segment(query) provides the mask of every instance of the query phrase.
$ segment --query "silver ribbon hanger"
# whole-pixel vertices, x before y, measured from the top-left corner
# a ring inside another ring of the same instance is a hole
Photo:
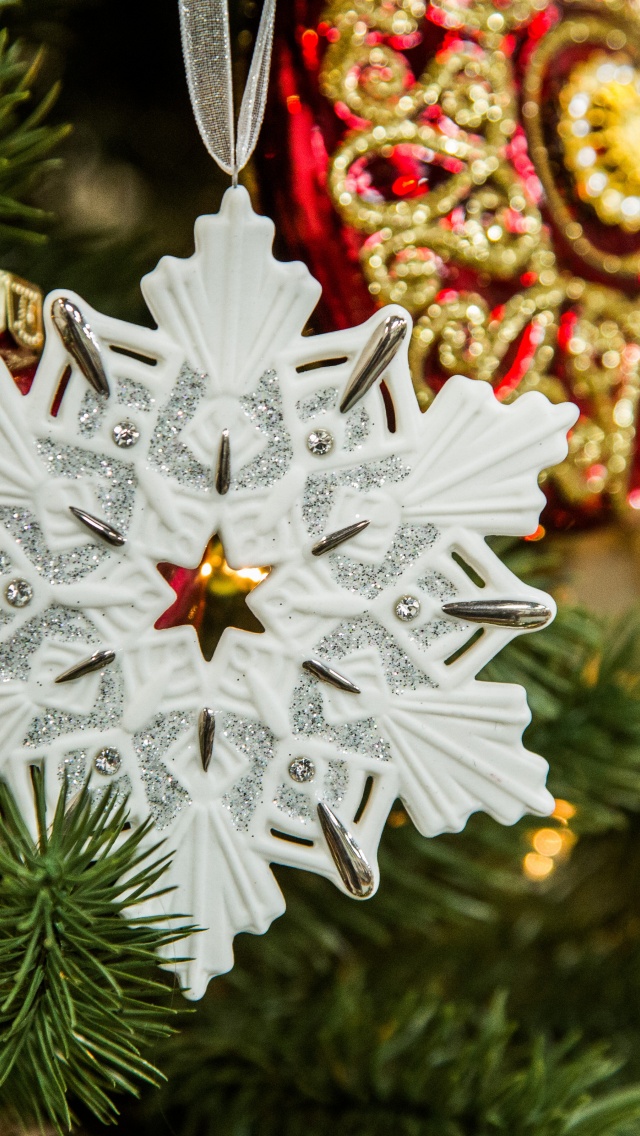
[[[223,170],[232,176],[233,184],[237,184],[238,173],[246,166],[255,148],[264,116],[268,86],[275,12],[275,0],[265,0],[248,77],[241,104],[236,133],[233,95],[232,64],[228,0],[179,0],[183,51],[189,90],[194,114],[201,136],[210,155]]]

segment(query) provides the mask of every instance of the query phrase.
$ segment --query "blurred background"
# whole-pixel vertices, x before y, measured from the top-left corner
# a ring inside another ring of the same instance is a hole
[[[122,1132],[206,1136],[372,1136],[392,1132],[405,1136],[629,1136],[640,1131],[640,628],[638,617],[640,472],[636,443],[640,325],[637,297],[640,190],[640,23],[630,0],[558,4],[525,0],[382,0],[339,0],[327,6],[305,0],[279,0],[271,93],[259,151],[244,177],[256,207],[277,222],[276,255],[304,259],[325,288],[308,333],[357,323],[388,298],[407,305],[418,327],[412,353],[414,384],[422,408],[455,370],[490,382],[504,402],[531,388],[579,402],[581,415],[566,468],[544,482],[549,501],[540,527],[527,541],[494,543],[516,574],[552,590],[560,605],[555,625],[508,648],[482,677],[524,683],[534,715],[526,743],[549,759],[556,811],[547,823],[529,818],[508,830],[478,815],[460,836],[420,839],[399,804],[391,813],[381,853],[382,886],[370,904],[352,904],[321,879],[278,869],[288,909],[264,939],[239,938],[235,971],[213,982],[203,1003],[180,1019],[180,1034],[149,1055],[168,1074],[166,1085],[122,1106]],[[138,281],[163,254],[190,255],[196,216],[217,209],[227,183],[200,143],[185,87],[176,0],[26,0],[1,6],[4,27],[22,62],[47,49],[29,83],[34,103],[62,84],[46,122],[73,127],[15,196],[47,214],[17,219],[0,206],[0,267],[47,289],[67,286],[110,315],[148,323]],[[430,228],[419,210],[456,172],[426,130],[451,138],[464,128],[478,139],[479,162],[498,158]],[[221,603],[241,604],[247,583],[214,570],[181,581],[183,612],[214,645]],[[232,7],[236,78],[241,88],[260,14],[253,0]],[[591,156],[571,141],[607,129]],[[83,1131],[101,1128],[80,1109]]]

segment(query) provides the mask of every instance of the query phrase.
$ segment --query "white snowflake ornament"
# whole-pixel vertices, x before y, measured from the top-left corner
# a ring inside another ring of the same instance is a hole
[[[543,501],[537,474],[563,458],[576,410],[532,392],[508,407],[498,403],[488,385],[459,377],[449,380],[426,414],[419,412],[408,370],[409,316],[400,308],[384,309],[360,327],[325,335],[302,334],[320,291],[302,264],[281,264],[272,257],[273,225],[253,212],[244,188],[226,192],[220,214],[197,222],[195,255],[183,262],[167,257],[142,284],[158,328],[151,330],[104,317],[68,291],[46,299],[47,344],[30,393],[22,397],[3,367],[0,406],[0,770],[28,816],[31,812],[30,765],[42,765],[52,806],[66,776],[71,792],[87,778],[96,792],[111,784],[128,797],[133,826],[150,817],[174,851],[165,913],[187,912],[205,930],[190,940],[181,976],[188,997],[200,998],[210,977],[232,966],[232,940],[239,931],[264,932],[285,905],[269,864],[279,863],[318,872],[355,897],[370,897],[378,886],[376,851],[389,809],[398,796],[425,837],[458,830],[480,808],[502,823],[552,810],[544,760],[524,749],[520,736],[530,717],[521,687],[476,681],[475,675],[511,638],[549,622],[555,609],[550,598],[513,577],[484,542],[487,534],[525,535],[535,528]],[[204,659],[193,627],[155,627],[175,596],[157,566],[166,562],[195,569],[212,534],[218,532],[233,570],[269,565],[269,575],[246,600],[265,630],[261,635],[226,627],[210,662]]]

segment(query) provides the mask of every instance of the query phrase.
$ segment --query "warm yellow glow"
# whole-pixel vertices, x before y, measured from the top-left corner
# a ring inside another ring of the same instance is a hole
[[[553,813],[553,817],[562,821],[567,822],[575,816],[577,810],[575,806],[568,801],[563,799],[556,799],[555,804],[555,808]]]
[[[401,809],[393,809],[389,815],[388,820],[389,825],[394,828],[398,828],[407,824],[408,820],[407,814]]]
[[[203,562],[199,571],[200,577],[210,581],[208,586],[227,594],[233,594],[235,590],[240,593],[248,593],[265,579],[269,573],[269,568],[256,566],[241,568],[237,570],[230,567],[225,558],[223,547],[217,539],[211,543],[207,553],[207,558]]]
[[[557,830],[549,828],[543,828],[534,833],[532,840],[532,845],[537,853],[546,858],[556,856],[561,850],[563,846],[562,838],[560,834]]]
[[[248,580],[256,584],[260,583],[265,579],[268,574],[268,569],[257,567],[253,567],[245,568],[235,571],[227,567],[228,574],[239,578],[243,580]]]
[[[523,869],[526,876],[532,880],[542,880],[549,876],[555,867],[554,860],[550,857],[542,855],[536,852],[530,852],[523,858]]]
[[[568,854],[577,842],[579,837],[569,828],[567,827],[560,831],[559,835],[560,835],[562,842],[562,850],[564,854]]]

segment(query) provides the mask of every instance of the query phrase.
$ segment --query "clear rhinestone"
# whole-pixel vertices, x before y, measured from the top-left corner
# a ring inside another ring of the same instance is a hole
[[[95,758],[94,763],[95,769],[100,773],[106,776],[112,776],[117,773],[121,765],[121,757],[117,749],[106,747],[99,751]]]
[[[33,597],[33,590],[30,584],[25,579],[15,579],[8,584],[5,591],[5,595],[8,602],[11,606],[18,608],[22,608],[28,605],[31,601]]]
[[[289,774],[292,779],[299,783],[304,783],[313,780],[316,772],[314,763],[308,758],[300,757],[293,760],[289,766]]]
[[[113,429],[113,438],[115,442],[119,447],[128,448],[136,444],[140,436],[140,432],[134,423],[128,420],[126,420],[115,425]]]
[[[316,456],[324,456],[330,452],[333,447],[333,437],[328,431],[320,429],[311,432],[307,439],[307,446],[309,451]]]
[[[418,599],[409,595],[405,595],[400,598],[396,604],[395,609],[395,613],[398,618],[403,621],[411,621],[419,614],[421,605]]]

